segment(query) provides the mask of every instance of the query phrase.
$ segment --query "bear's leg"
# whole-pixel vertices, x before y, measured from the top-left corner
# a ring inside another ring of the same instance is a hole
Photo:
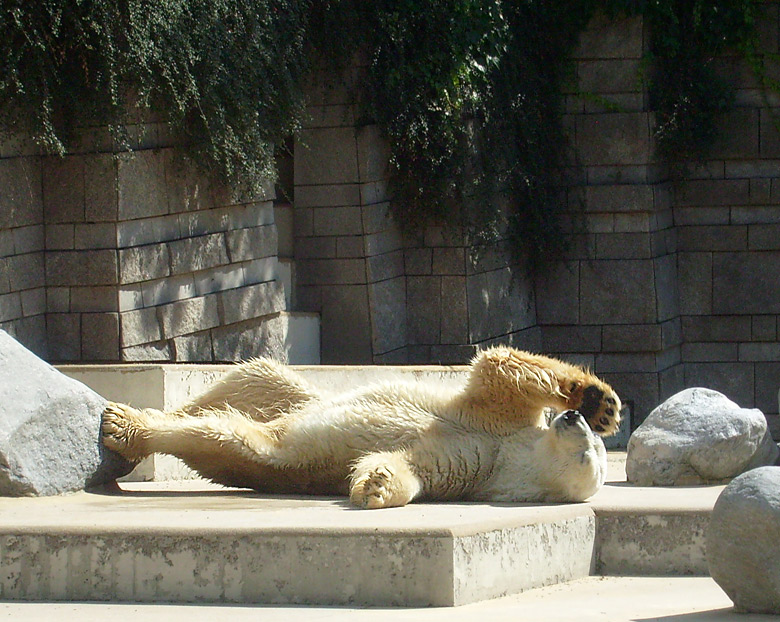
[[[123,404],[109,403],[103,414],[102,429],[104,445],[120,454],[128,460],[136,462],[153,453],[164,453],[176,456],[206,477],[214,477],[209,471],[219,472],[232,462],[263,464],[268,465],[273,462],[275,438],[263,425],[253,421],[239,413],[228,411],[195,417],[171,416],[154,409],[138,410]]]
[[[559,411],[570,409],[577,410],[583,414],[593,430],[602,435],[611,435],[619,428],[621,403],[617,395],[610,386],[582,368],[553,358],[504,347],[494,347],[479,353],[472,363],[467,395],[488,415],[502,406],[505,411],[500,420],[515,427],[525,425],[539,425],[541,414],[546,407]]]
[[[365,455],[355,463],[351,479],[350,492],[350,500],[355,505],[366,509],[405,506],[423,491],[422,481],[414,473],[404,451],[378,452]]]
[[[175,414],[199,416],[215,409],[219,410],[229,407],[245,414],[258,421],[268,422],[304,403],[319,398],[319,392],[308,384],[305,380],[286,365],[269,359],[253,359],[235,366],[232,370]]]

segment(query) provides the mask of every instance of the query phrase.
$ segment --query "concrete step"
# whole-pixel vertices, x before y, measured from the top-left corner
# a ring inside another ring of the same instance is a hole
[[[351,622],[370,620],[374,622],[472,622],[481,618],[499,622],[537,621],[552,622],[633,622],[638,620],[676,622],[777,622],[777,616],[737,613],[725,594],[710,577],[591,577],[563,584],[532,590],[519,594],[457,607],[437,608],[403,608],[367,609],[356,607],[273,606],[263,605],[170,604],[71,602],[0,602],[0,619],[30,622],[70,621],[89,622],[109,619],[151,622],[211,622],[228,619],[232,622]]]
[[[705,575],[704,530],[712,507],[722,487],[648,489],[621,484],[621,457],[613,455],[611,482],[588,503],[563,505],[444,503],[371,511],[354,510],[345,499],[277,497],[218,487],[202,481],[126,483],[115,491],[85,492],[60,497],[0,499],[0,600],[182,602],[387,606],[456,606],[597,575]]]

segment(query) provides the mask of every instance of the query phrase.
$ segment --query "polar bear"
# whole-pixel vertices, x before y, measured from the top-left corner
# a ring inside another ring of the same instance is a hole
[[[610,386],[578,366],[507,347],[493,347],[478,353],[472,361],[466,382],[459,390],[423,382],[387,382],[331,395],[314,388],[291,368],[268,359],[256,359],[240,364],[188,405],[170,413],[109,403],[102,417],[103,444],[134,462],[156,452],[176,455],[199,474],[221,484],[272,493],[347,494],[356,506],[371,509],[404,505],[416,499],[524,502],[579,502],[593,495],[606,480],[606,451],[599,436],[616,432],[620,421],[621,402]],[[547,423],[550,411],[558,413]]]

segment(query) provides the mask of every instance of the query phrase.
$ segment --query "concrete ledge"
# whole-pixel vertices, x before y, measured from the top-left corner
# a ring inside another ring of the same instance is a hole
[[[94,600],[396,606],[445,606],[460,605],[603,573],[613,575],[702,574],[703,526],[722,487],[687,489],[640,489],[610,483],[589,503],[567,505],[522,505],[459,503],[419,504],[379,511],[362,511],[351,508],[346,499],[260,496],[253,492],[225,489],[202,481],[122,483],[122,491],[81,493],[58,497],[3,499],[0,520],[0,600]],[[680,510],[686,496],[696,498],[687,510]]]

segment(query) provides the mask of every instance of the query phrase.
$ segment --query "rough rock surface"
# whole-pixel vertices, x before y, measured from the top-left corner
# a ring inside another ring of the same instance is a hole
[[[672,396],[654,410],[632,435],[628,443],[626,467],[628,481],[643,486],[687,485],[723,483],[752,468],[774,463],[778,456],[778,447],[769,434],[765,417],[760,410],[742,408],[717,391],[704,388],[690,388]]]
[[[104,448],[99,440],[100,420],[106,400],[82,384],[62,374],[36,356],[0,329],[0,495],[11,496],[60,494],[107,482],[129,472],[132,466],[118,455]]]
[[[714,507],[707,535],[706,554],[710,574],[734,603],[737,610],[747,612],[780,614],[780,531],[780,467],[763,467],[755,469],[737,477],[723,490]]]

